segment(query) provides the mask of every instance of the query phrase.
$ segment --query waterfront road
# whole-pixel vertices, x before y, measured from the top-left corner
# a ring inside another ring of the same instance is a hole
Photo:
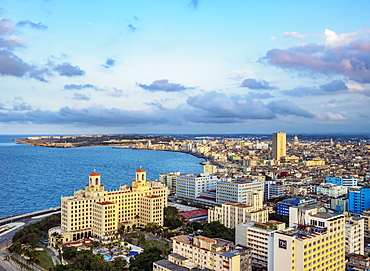
[[[7,225],[19,225],[18,227],[14,227],[7,231],[1,233],[0,240],[0,271],[8,271],[21,270],[16,267],[12,265],[7,261],[2,260],[9,254],[5,250],[11,243],[13,237],[15,233],[27,225],[32,224],[41,220],[46,216],[53,214],[59,211],[60,207],[37,212],[12,217],[3,219],[0,220],[0,227],[3,227]]]

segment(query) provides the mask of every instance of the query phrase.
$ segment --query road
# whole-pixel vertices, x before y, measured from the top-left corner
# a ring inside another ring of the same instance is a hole
[[[0,220],[3,221],[5,220],[9,222],[7,223],[12,223],[17,222],[24,223],[24,225],[20,227],[5,233],[0,236],[0,271],[16,271],[20,270],[20,269],[12,265],[8,262],[7,261],[3,261],[3,258],[9,254],[4,249],[10,244],[13,237],[15,233],[26,226],[30,224],[32,224],[41,220],[46,216],[44,215],[49,215],[56,212],[55,211],[54,209],[50,209],[52,210],[48,210],[30,214],[27,214],[19,216],[14,217],[10,219],[9,218]],[[33,214],[37,215],[36,216],[32,218]],[[4,224],[0,222],[1,225],[5,225]]]

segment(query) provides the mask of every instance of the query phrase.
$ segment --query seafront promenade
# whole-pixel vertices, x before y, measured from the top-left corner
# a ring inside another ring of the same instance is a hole
[[[18,215],[0,219],[0,271],[10,271],[21,270],[18,266],[13,265],[8,261],[3,260],[10,254],[5,249],[11,244],[12,237],[15,233],[23,227],[28,225],[39,221],[45,217],[54,214],[59,213],[62,207],[55,207],[44,210]],[[22,262],[25,260],[21,258],[22,257],[12,254],[11,255],[15,257]],[[43,270],[37,266],[33,266],[33,270]]]
[[[22,219],[30,218],[37,219],[35,218],[40,218],[43,216],[50,215],[53,213],[57,213],[61,211],[61,207],[53,207],[55,208],[50,208],[45,210],[37,211],[29,213],[18,215],[13,216],[0,219],[0,227],[7,224],[16,222]]]

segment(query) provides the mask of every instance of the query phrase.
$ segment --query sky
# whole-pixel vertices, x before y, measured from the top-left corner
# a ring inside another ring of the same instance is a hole
[[[238,0],[111,0],[107,1],[89,0],[0,0],[0,134],[105,134],[109,133],[232,134],[246,133],[259,134],[282,132],[297,134],[322,134],[335,133],[370,134],[370,2],[366,0],[351,1],[345,0],[328,1]]]

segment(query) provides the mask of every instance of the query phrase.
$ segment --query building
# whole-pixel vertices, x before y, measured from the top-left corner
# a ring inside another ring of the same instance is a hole
[[[60,232],[63,237],[63,242],[69,242],[89,237],[94,237],[105,240],[113,238],[117,231],[121,226],[132,227],[133,224],[140,225],[145,225],[148,223],[155,223],[163,226],[163,208],[167,206],[167,199],[168,189],[164,186],[152,186],[150,181],[146,180],[146,171],[142,169],[136,170],[136,177],[131,186],[127,185],[121,186],[119,190],[113,191],[106,191],[101,183],[101,175],[95,172],[89,175],[88,183],[84,190],[76,191],[73,196],[65,197],[61,197],[61,227]],[[49,232],[56,231],[53,227]]]
[[[370,209],[366,209],[368,210],[363,211],[361,215],[359,216],[364,219],[364,237],[370,239]]]
[[[273,133],[273,138],[272,145],[273,153],[272,158],[275,160],[280,160],[281,158],[286,156],[286,134],[284,133],[278,132],[280,133]]]
[[[235,202],[242,203],[248,205],[247,200],[247,195],[255,191],[263,191],[264,187],[264,183],[256,180],[244,180],[236,179],[238,180],[227,179],[223,179],[217,182],[216,189],[216,202],[222,204],[222,203]]]
[[[290,210],[289,220],[290,228],[280,231],[274,232],[274,245],[273,249],[274,259],[273,270],[282,270],[287,271],[291,270],[300,271],[314,271],[319,270],[332,271],[345,270],[345,219],[343,214],[333,214],[320,212],[318,208],[295,207],[291,207]]]
[[[330,197],[337,198],[343,195],[346,195],[348,190],[348,186],[339,185],[331,183],[322,183],[322,184],[316,187],[316,193],[318,194],[322,194]]]
[[[353,187],[357,186],[357,179],[353,177],[349,178],[333,177],[326,177],[326,183],[330,183],[343,186]]]
[[[216,183],[218,179],[216,175],[213,175],[205,173],[200,173],[198,174],[193,174],[181,175],[177,177],[176,184],[176,194],[178,199],[189,200],[194,200],[200,196],[203,191],[210,190],[216,190]]]
[[[360,214],[370,208],[370,188],[353,188],[348,191],[348,211],[355,212],[353,213]]]
[[[346,255],[347,261],[346,270],[349,271],[370,271],[370,257],[367,257],[363,255],[353,253],[353,254]]]
[[[170,189],[176,189],[176,180],[177,178],[180,174],[180,172],[171,172],[167,173],[161,174],[158,176],[160,177],[160,181],[166,186]]]
[[[289,208],[293,206],[300,206],[310,204],[312,204],[316,202],[316,199],[308,199],[303,197],[297,196],[296,197],[285,199],[277,203],[277,213],[283,215],[289,215]]]
[[[333,209],[335,213],[342,213],[346,211],[347,211],[347,209],[348,199],[345,197],[340,197],[338,198],[330,199],[330,208]]]
[[[236,243],[252,248],[252,264],[254,268],[258,268],[268,270],[273,270],[273,240],[274,242],[273,233],[277,231],[285,229],[285,223],[280,222],[276,221],[266,221],[265,223],[253,222],[248,222],[250,223],[236,225],[235,231]]]
[[[345,220],[345,250],[346,254],[348,254],[352,253],[364,255],[364,218],[356,217],[352,216],[354,217],[346,217]]]
[[[252,221],[260,222],[264,222],[268,220],[268,211],[265,209],[263,209],[263,192],[258,190],[254,191],[254,192],[247,194],[247,204],[244,204],[236,202],[223,203],[220,207],[217,206],[209,210],[208,217],[208,222],[219,221],[227,227],[230,228],[235,228],[237,224],[243,224]]]
[[[252,271],[251,256],[251,249],[240,245],[235,245],[231,242],[226,240],[215,238],[213,239],[201,236],[192,237],[184,235],[179,235],[181,236],[172,237],[172,243],[173,253],[168,257],[168,261],[177,264],[179,268],[182,266],[187,269],[163,269],[163,262],[160,261],[153,264],[155,270],[157,271],[162,270],[182,270],[192,269],[184,266],[184,263],[188,262],[189,267],[202,269],[220,271],[228,270],[233,271]],[[155,267],[159,265],[161,267]],[[178,268],[174,266],[172,268]]]
[[[285,194],[284,189],[284,185],[282,181],[276,181],[272,180],[270,181],[266,181],[264,184],[264,201],[275,198],[283,197]]]

